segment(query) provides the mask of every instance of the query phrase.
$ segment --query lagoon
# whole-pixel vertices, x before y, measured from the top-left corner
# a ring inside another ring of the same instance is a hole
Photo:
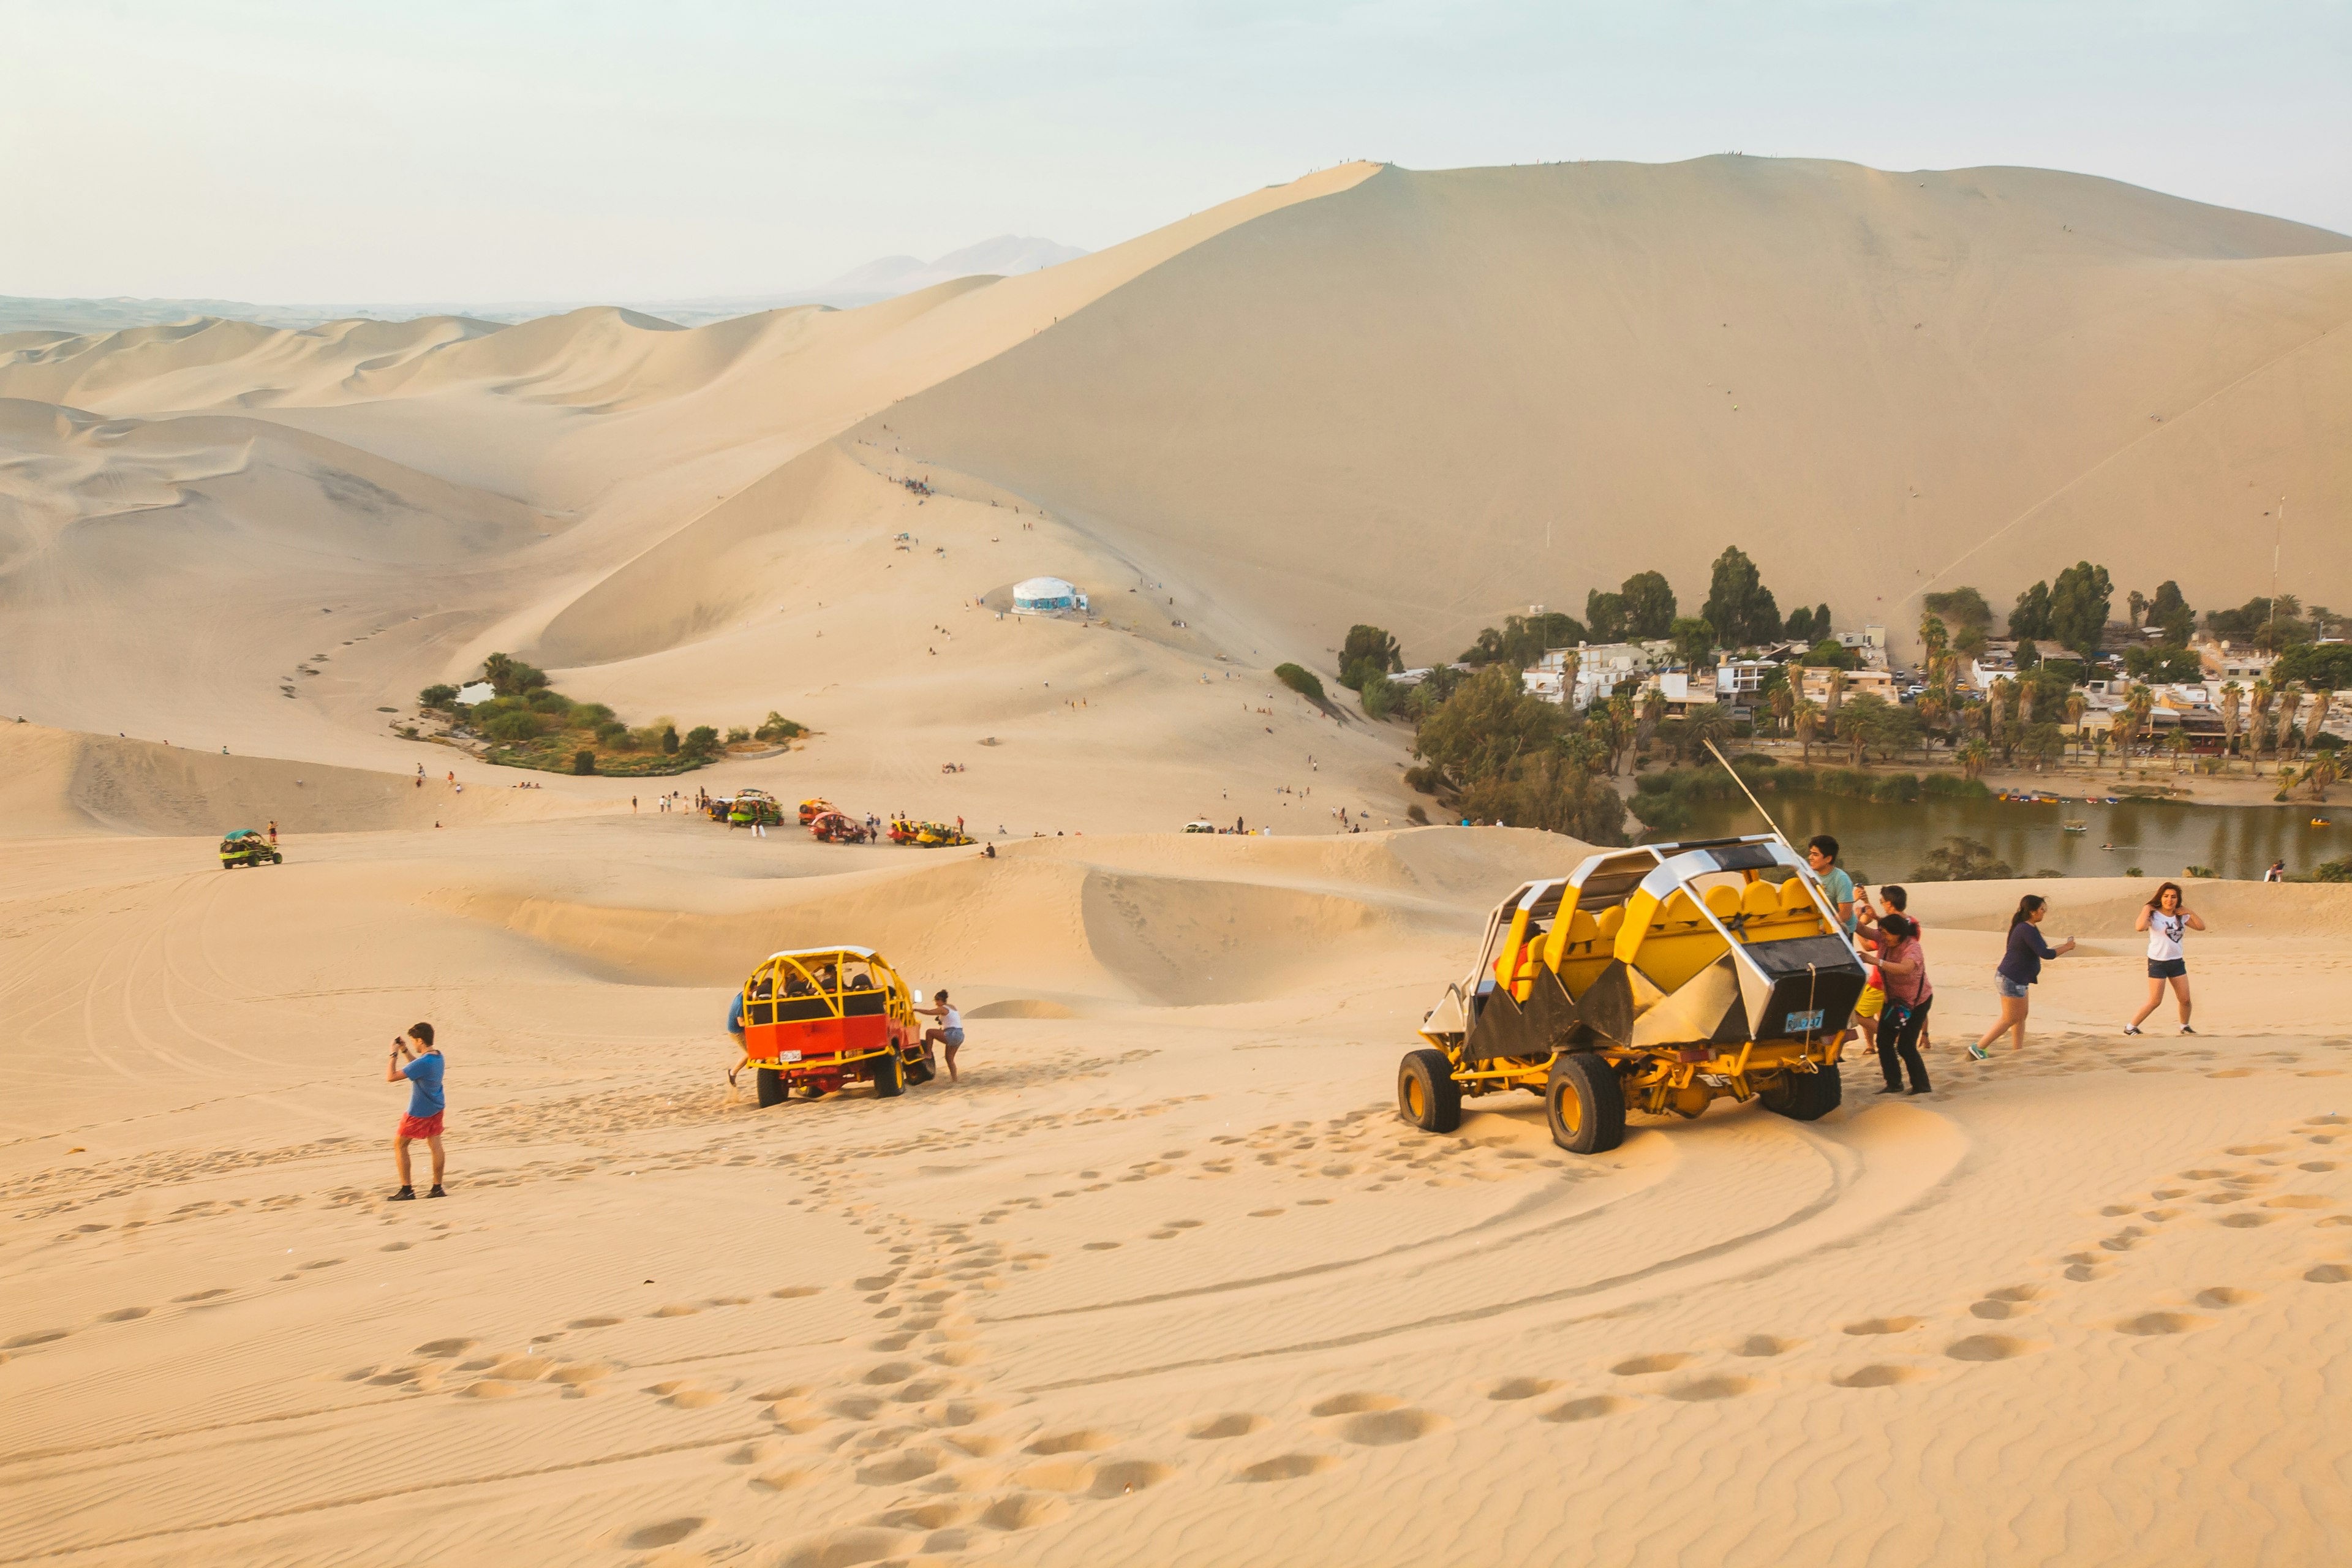
[[[1986,844],[2021,877],[2056,875],[2074,877],[2121,876],[2137,866],[2146,877],[2180,879],[2191,864],[2210,868],[2225,879],[2258,879],[2273,859],[2284,859],[2291,874],[2305,874],[2320,862],[2352,856],[2352,809],[2294,805],[2238,806],[2152,804],[2095,805],[2077,801],[2046,805],[1937,798],[1908,804],[1885,804],[1823,795],[1789,794],[1763,797],[1783,832],[1799,846],[1814,834],[1828,833],[1840,839],[1844,864],[1858,882],[1907,881],[1926,856],[1955,834]],[[1746,801],[1693,803],[1691,825],[1676,833],[1646,835],[1653,838],[1726,836],[1767,831],[1764,822]],[[2069,835],[2061,826],[2070,820],[2084,822],[2085,832]],[[2312,826],[2314,818],[2331,819],[2333,826]]]

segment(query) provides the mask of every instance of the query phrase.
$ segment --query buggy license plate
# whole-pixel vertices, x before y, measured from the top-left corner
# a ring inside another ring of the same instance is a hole
[[[1814,1009],[1810,1011],[1793,1011],[1787,1014],[1784,1024],[1784,1033],[1807,1033],[1820,1030],[1822,1026],[1825,1009]]]
[[[803,1058],[803,1053],[798,1050],[786,1050],[779,1053],[778,1058],[781,1062],[789,1063],[799,1063]]]

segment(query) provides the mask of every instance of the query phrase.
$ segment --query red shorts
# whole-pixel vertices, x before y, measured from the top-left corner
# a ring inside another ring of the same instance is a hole
[[[442,1135],[445,1112],[436,1112],[428,1117],[403,1115],[396,1136],[403,1140],[427,1140]]]

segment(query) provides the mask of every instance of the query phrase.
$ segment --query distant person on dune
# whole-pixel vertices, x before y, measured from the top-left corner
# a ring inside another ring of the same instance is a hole
[[[443,1086],[445,1060],[435,1043],[435,1030],[429,1023],[420,1022],[410,1027],[405,1037],[395,1037],[387,1064],[386,1082],[409,1082],[411,1101],[398,1126],[394,1142],[400,1185],[392,1197],[395,1202],[415,1199],[412,1180],[409,1143],[421,1140],[428,1142],[432,1159],[432,1183],[426,1197],[444,1198],[445,1153],[443,1137],[446,1100]]]

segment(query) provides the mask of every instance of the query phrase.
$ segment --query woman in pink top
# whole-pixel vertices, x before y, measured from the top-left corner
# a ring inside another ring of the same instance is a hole
[[[1903,1072],[1908,1070],[1911,1095],[1927,1094],[1932,1089],[1918,1047],[1932,1003],[1933,990],[1927,977],[1917,923],[1906,915],[1888,913],[1879,921],[1879,965],[1887,999],[1877,1034],[1877,1049],[1885,1081],[1881,1093],[1905,1092]]]

